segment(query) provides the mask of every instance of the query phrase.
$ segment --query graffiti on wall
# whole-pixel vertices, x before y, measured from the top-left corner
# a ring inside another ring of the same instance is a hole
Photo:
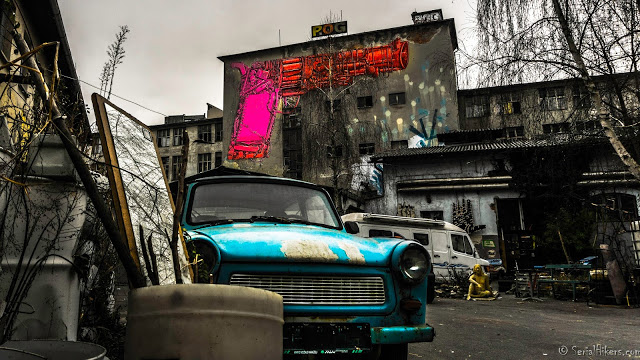
[[[461,202],[457,202],[452,204],[452,223],[457,226],[463,229],[470,234],[474,232],[485,228],[485,225],[474,225],[474,221],[472,208],[471,201],[463,199]]]
[[[355,77],[367,75],[376,77],[381,74],[406,69],[409,57],[407,41],[397,39],[386,45],[334,53],[256,62],[249,67],[242,63],[234,63],[231,67],[240,71],[241,78],[239,93],[239,103],[232,134],[228,154],[230,160],[268,157],[272,129],[277,115],[280,100],[305,94],[310,90],[332,86],[347,86],[353,83]]]
[[[403,202],[402,204],[398,204],[397,209],[397,214],[398,216],[411,217],[417,217],[415,208],[413,205],[407,204]]]
[[[351,173],[353,174],[351,184],[351,188],[356,191],[363,190],[363,187],[375,191],[377,195],[384,195],[383,170],[383,165],[378,163],[371,163],[370,160],[371,156],[362,156],[359,163],[353,164],[351,167]]]

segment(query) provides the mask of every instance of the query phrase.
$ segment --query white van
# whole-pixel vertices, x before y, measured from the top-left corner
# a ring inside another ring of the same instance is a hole
[[[415,218],[365,213],[354,213],[341,216],[343,221],[357,224],[358,230],[357,235],[364,237],[400,237],[418,241],[427,249],[431,257],[436,282],[450,281],[453,271],[470,273],[475,263],[485,267],[489,265],[488,261],[479,257],[477,252],[467,233],[462,229],[450,223],[444,221],[421,218]],[[431,291],[432,280],[429,286]]]

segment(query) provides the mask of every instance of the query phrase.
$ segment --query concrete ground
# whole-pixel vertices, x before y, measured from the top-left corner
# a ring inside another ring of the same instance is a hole
[[[640,358],[640,308],[629,308],[611,305],[588,305],[584,302],[561,301],[543,297],[543,302],[536,302],[502,294],[502,298],[494,301],[467,301],[459,299],[438,298],[427,307],[427,322],[436,328],[436,339],[431,343],[411,344],[409,348],[409,359],[568,359]]]

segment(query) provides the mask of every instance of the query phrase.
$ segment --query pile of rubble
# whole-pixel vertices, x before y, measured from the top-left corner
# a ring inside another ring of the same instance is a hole
[[[440,283],[435,285],[435,290],[437,298],[438,297],[451,298],[458,298],[462,299],[465,298],[468,292],[468,286],[462,286],[455,284],[444,283]]]

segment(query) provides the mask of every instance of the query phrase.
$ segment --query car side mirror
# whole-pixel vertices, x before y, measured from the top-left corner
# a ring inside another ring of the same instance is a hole
[[[359,227],[357,223],[352,221],[346,221],[344,224],[345,230],[350,234],[358,234],[359,232]]]

